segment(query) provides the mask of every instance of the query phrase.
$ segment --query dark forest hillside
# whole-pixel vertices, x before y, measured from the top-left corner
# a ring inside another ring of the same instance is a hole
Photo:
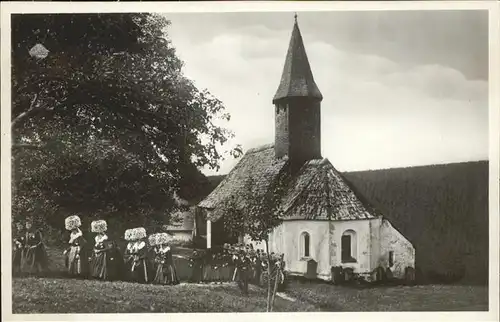
[[[487,283],[488,267],[488,161],[462,163],[342,173],[344,177],[361,197],[385,215],[399,231],[403,233],[416,247],[416,265],[421,274],[428,282],[440,282],[444,281],[474,284]],[[212,176],[208,178],[213,189],[223,180],[224,176]]]
[[[488,161],[474,162],[381,170],[353,172],[343,174],[353,187],[359,193],[373,206],[382,212],[416,247],[416,265],[429,281],[440,281],[444,279],[465,283],[487,283],[488,267]]]

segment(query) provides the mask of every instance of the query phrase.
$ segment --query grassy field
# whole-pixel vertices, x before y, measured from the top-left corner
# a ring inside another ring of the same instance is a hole
[[[208,285],[184,284],[173,286],[147,285],[124,282],[108,282],[65,278],[60,276],[64,263],[61,250],[51,248],[48,253],[51,258],[51,277],[19,277],[13,279],[13,313],[111,313],[198,312],[264,312],[266,307],[265,290],[251,285],[248,296],[243,295],[235,284]],[[488,309],[488,294],[487,287],[477,286],[449,285],[402,286],[390,287],[356,288],[335,286],[322,283],[303,283],[292,280],[285,294],[291,299],[276,297],[275,311],[454,311],[476,311]]]
[[[125,282],[106,282],[87,280],[73,280],[61,278],[42,278],[29,277],[13,279],[13,313],[106,313],[185,312],[265,312],[265,291],[251,285],[248,297],[244,295],[234,284],[210,285],[184,284],[173,286],[144,285]],[[366,289],[358,289],[315,283],[304,283],[293,282],[286,293],[291,299],[276,298],[275,311],[388,311],[471,311],[488,310],[487,287],[449,286],[430,285],[411,287],[382,287]]]
[[[85,280],[70,280],[51,278],[23,278],[13,280],[13,313],[134,313],[177,312],[254,312],[265,311],[266,305],[264,290],[252,286],[248,296],[244,296],[235,285],[205,285],[187,284],[172,286],[145,285],[123,282],[105,282]],[[292,302],[277,297],[275,305],[277,311],[313,311],[317,309],[312,305],[301,301]]]
[[[361,311],[488,311],[488,288],[481,286],[443,285],[402,286],[376,287],[365,289],[360,289],[348,287],[335,286],[319,283],[293,283],[287,293],[299,301],[312,304],[322,311],[346,311],[350,312]]]
[[[108,282],[89,280],[63,278],[64,260],[61,249],[51,248],[47,250],[50,258],[50,277],[41,278],[33,277],[13,278],[13,313],[108,313],[203,312],[251,312],[266,311],[265,290],[251,286],[248,296],[244,296],[235,284],[211,285],[183,284],[174,286],[146,285],[124,282]],[[277,311],[307,311],[316,310],[313,305],[301,302],[291,302],[277,297],[275,305]],[[175,253],[184,256],[189,255],[188,251],[176,248]]]

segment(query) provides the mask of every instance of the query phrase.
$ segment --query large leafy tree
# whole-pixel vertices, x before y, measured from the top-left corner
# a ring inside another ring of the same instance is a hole
[[[218,119],[229,120],[222,103],[207,91],[198,89],[182,73],[182,64],[166,34],[169,21],[160,15],[142,14],[82,14],[16,15],[12,17],[12,106],[14,215],[39,214],[56,225],[61,225],[61,217],[53,214],[80,213],[118,215],[143,220],[156,214],[162,216],[173,204],[172,191],[179,191],[187,195],[196,195],[193,179],[200,180],[205,179],[196,168],[206,166],[216,169],[223,156],[218,149],[233,134],[216,124]],[[29,50],[39,43],[49,51],[47,55],[31,55]],[[187,189],[185,182],[192,183]]]

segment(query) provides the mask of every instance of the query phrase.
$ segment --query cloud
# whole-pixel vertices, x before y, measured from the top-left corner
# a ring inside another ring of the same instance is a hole
[[[417,66],[408,70],[400,71],[384,77],[380,80],[390,85],[395,86],[401,85],[410,86],[436,98],[448,98],[468,101],[471,100],[483,100],[487,98],[488,90],[486,81],[475,81],[467,80],[463,74],[454,69],[438,65],[425,65],[423,66]]]
[[[303,34],[307,51],[315,79],[324,97],[322,105],[322,146],[323,156],[328,157],[340,171],[381,168],[483,159],[487,158],[488,142],[488,122],[487,81],[468,80],[462,72],[446,66],[435,64],[409,66],[372,53],[358,54],[339,49],[329,43],[318,40],[308,42],[308,38]],[[240,29],[223,32],[201,42],[191,42],[188,37],[172,36],[173,44],[177,49],[179,55],[186,63],[185,72],[199,87],[206,88],[223,101],[232,117],[227,125],[237,136],[229,142],[228,147],[240,142],[245,150],[274,140],[274,108],[271,101],[280,79],[291,30],[275,30],[269,33],[265,27],[246,26]],[[227,173],[237,161],[229,159],[222,163],[221,173]]]
[[[400,64],[410,66],[438,64],[458,70],[469,79],[488,80],[488,10],[411,10],[409,11],[347,11],[299,12],[299,21],[303,35],[310,42],[323,41],[345,51],[360,54],[370,54],[388,58]],[[210,42],[213,37],[222,34],[251,34],[261,38],[274,37],[280,42],[288,42],[294,15],[290,12],[241,12],[237,13],[190,13],[164,14],[173,21],[171,30],[178,32],[177,36],[193,43]]]

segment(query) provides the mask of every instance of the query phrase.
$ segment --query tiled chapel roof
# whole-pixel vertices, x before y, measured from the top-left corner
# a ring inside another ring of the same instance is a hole
[[[361,202],[354,192],[349,187],[339,173],[327,159],[312,160],[305,163],[297,174],[293,176],[289,175],[289,164],[287,159],[275,159],[273,145],[268,145],[255,149],[249,150],[239,162],[210,195],[197,206],[211,210],[211,220],[218,220],[223,214],[222,204],[232,196],[239,208],[244,209],[248,204],[247,198],[258,198],[262,196],[280,182],[283,186],[283,193],[280,206],[284,213],[284,220],[300,219],[317,220],[351,220],[375,218],[377,215]],[[249,178],[253,181],[254,187],[253,196],[245,192],[245,184]]]
[[[250,149],[217,187],[202,201],[197,205],[200,207],[213,209],[220,205],[224,200],[230,196],[234,196],[237,202],[244,205],[246,200],[242,200],[242,192],[245,188],[245,184],[249,178],[252,178],[258,193],[265,193],[271,187],[273,183],[287,163],[287,159],[275,159],[274,149],[274,145],[265,145],[258,148]]]
[[[285,215],[285,219],[340,220],[354,220],[375,218],[376,214],[370,209],[368,205],[363,204],[355,193],[348,185],[340,174],[326,158],[322,159],[310,160],[304,164],[298,174],[291,179],[282,200],[282,209]]]

